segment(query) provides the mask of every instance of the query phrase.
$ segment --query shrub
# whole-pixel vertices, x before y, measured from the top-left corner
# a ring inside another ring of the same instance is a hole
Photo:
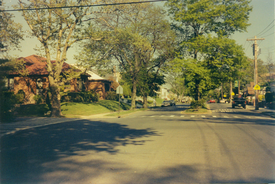
[[[197,110],[201,108],[206,108],[205,104],[205,100],[201,99],[203,100],[197,100],[199,101],[193,100],[192,100],[190,105],[190,109],[196,109]]]
[[[99,100],[99,96],[96,92],[92,91],[87,91],[85,92],[72,92],[68,93],[65,95],[61,97],[61,102],[97,102]]]
[[[106,94],[106,100],[114,100],[118,101],[119,100],[119,96],[117,95],[115,91],[108,91]]]
[[[25,92],[23,90],[19,90],[17,94],[16,95],[17,103],[20,104],[24,103],[25,97]]]
[[[39,95],[35,95],[34,98],[36,104],[39,104],[44,103],[45,100],[44,100],[43,96]]]
[[[147,104],[153,104],[153,101],[151,100],[146,101],[149,103]]]
[[[15,104],[17,103],[17,99],[13,92],[2,92],[0,98],[0,106],[1,104],[0,113],[0,118],[1,122],[5,122],[12,121],[14,118],[14,114]]]

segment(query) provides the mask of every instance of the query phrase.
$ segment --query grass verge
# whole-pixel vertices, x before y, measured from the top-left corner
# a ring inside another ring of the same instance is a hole
[[[126,104],[122,103],[119,106],[119,102],[110,100],[100,100],[100,101],[92,103],[85,103],[67,102],[61,103],[61,111],[62,113],[65,117],[76,118],[80,116],[87,116],[91,115],[98,114],[113,112],[117,111],[118,109],[123,110],[129,110],[130,106]],[[45,104],[40,104],[38,105],[34,104],[30,104],[32,105],[22,105],[15,110],[17,118],[18,117],[45,117],[49,115],[49,109],[47,105]]]
[[[206,114],[211,112],[210,109],[209,105],[207,104],[206,103],[206,108],[193,109],[191,108],[187,109],[184,111],[182,111],[182,113],[197,114]]]
[[[100,100],[102,101],[91,103],[78,103],[70,102],[62,103],[61,107],[62,113],[65,117],[87,116],[92,115],[106,113],[117,111],[119,110],[117,109],[124,110],[129,110],[130,108],[130,106],[121,102],[119,106],[119,102],[110,100]]]

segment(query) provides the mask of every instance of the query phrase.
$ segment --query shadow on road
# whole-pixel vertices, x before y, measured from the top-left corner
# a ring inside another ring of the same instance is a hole
[[[162,107],[149,109],[152,111],[158,112],[159,111],[172,111],[177,112],[182,111],[188,109],[190,105],[188,104],[182,104],[178,105],[172,106]]]
[[[1,183],[36,183],[36,181],[41,181],[40,175],[45,172],[52,172],[42,165],[51,162],[70,156],[78,155],[80,151],[87,151],[91,150],[97,152],[106,152],[110,154],[115,154],[119,151],[116,147],[132,144],[133,145],[141,145],[145,143],[144,139],[137,141],[136,138],[143,138],[153,136],[159,136],[153,129],[133,129],[121,124],[102,122],[95,122],[86,120],[62,123],[17,132],[17,134],[5,136],[1,138]]]

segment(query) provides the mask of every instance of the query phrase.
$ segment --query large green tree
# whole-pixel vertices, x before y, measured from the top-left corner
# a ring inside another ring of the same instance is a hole
[[[169,22],[165,18],[165,11],[159,7],[156,7],[149,3],[144,4],[130,5],[124,5],[113,7],[108,7],[101,9],[102,13],[97,16],[98,29],[102,30],[103,40],[96,42],[89,42],[83,46],[83,50],[77,58],[83,64],[87,63],[92,67],[97,65],[102,68],[106,68],[113,64],[119,66],[121,72],[127,73],[130,77],[132,85],[132,98],[131,109],[135,108],[135,101],[137,90],[137,84],[139,79],[139,75],[146,69],[148,74],[153,69],[161,67],[165,61],[169,60],[172,56],[174,36],[173,32],[171,31]]]
[[[237,31],[241,32],[247,30],[249,14],[252,9],[249,5],[249,0],[169,0],[167,3],[169,13],[174,22],[173,23],[173,27],[177,32],[179,40],[178,55],[179,61],[183,62],[187,61],[184,67],[186,77],[186,85],[190,88],[195,99],[198,100],[204,92],[214,87],[225,77],[228,78],[224,73],[228,69],[233,72],[235,65],[244,60],[239,55],[242,49],[234,43],[230,43],[228,37]],[[234,47],[234,54],[229,49],[231,45]],[[230,58],[225,57],[229,51]],[[222,47],[227,45],[228,45],[227,50]]]
[[[28,25],[31,31],[31,35],[37,38],[41,44],[41,48],[43,51],[44,55],[47,59],[47,70],[49,73],[49,86],[51,94],[51,116],[61,116],[60,95],[60,75],[63,63],[66,61],[68,49],[74,45],[75,43],[85,39],[100,39],[96,36],[90,35],[84,35],[85,22],[92,18],[92,12],[90,7],[84,5],[91,5],[98,2],[87,0],[30,0],[27,2],[23,2],[22,0],[18,0],[18,8],[25,9],[35,9],[33,10],[23,10],[22,14]],[[66,6],[73,6],[70,8],[57,8],[60,7],[64,7]],[[55,59],[55,63],[50,62]]]

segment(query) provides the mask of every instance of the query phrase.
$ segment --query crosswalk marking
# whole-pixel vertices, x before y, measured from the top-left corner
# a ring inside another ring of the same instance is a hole
[[[203,114],[201,117],[205,117]]]
[[[182,117],[184,117],[184,115],[179,116]]]
[[[193,115],[191,115],[191,117],[196,117]]]
[[[174,117],[174,115],[169,116],[172,117]]]
[[[213,116],[211,117],[215,117],[217,116]]]

